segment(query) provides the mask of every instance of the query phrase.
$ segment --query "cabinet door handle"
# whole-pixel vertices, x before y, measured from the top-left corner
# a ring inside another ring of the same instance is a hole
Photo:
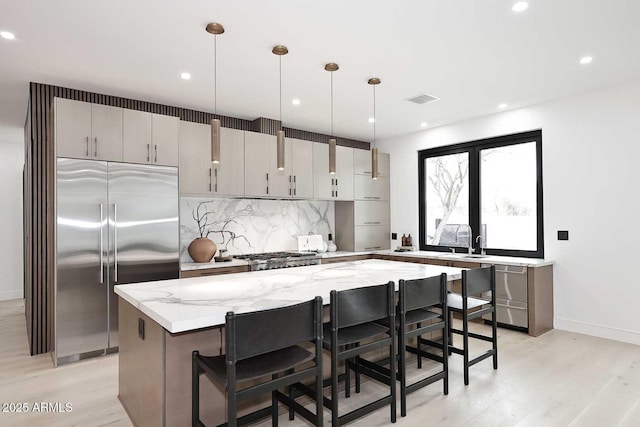
[[[98,139],[96,136],[94,139],[95,143],[94,156],[96,159],[98,155]]]
[[[266,193],[268,196],[269,192],[269,173],[266,173],[266,184],[267,182]]]
[[[212,168],[209,168],[209,190],[211,193],[212,189],[212,182],[211,178],[212,174]]]
[[[217,168],[215,168],[214,171],[214,176],[215,180],[214,187],[214,192],[218,193],[218,185]]]
[[[381,224],[381,222],[364,222],[365,225],[377,225]]]
[[[157,163],[157,153],[158,147],[157,149],[157,145],[158,144],[154,145],[154,163]]]
[[[378,196],[364,196],[364,199],[367,199],[378,200],[381,198]]]
[[[372,247],[365,247],[364,249],[366,250],[381,249],[381,246],[376,246]]]
[[[87,135],[86,140],[86,157],[89,157],[89,138]]]
[[[296,176],[294,174],[293,179],[294,186],[293,188],[293,192],[294,196],[296,196],[297,188]]]
[[[289,192],[289,196],[292,196],[292,177],[293,176],[289,175],[289,181],[290,185]]]
[[[150,160],[150,144],[147,144],[147,162],[151,161]]]

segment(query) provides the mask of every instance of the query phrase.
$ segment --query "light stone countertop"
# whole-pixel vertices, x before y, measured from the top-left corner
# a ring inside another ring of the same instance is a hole
[[[460,279],[462,269],[442,266],[381,260],[364,260],[339,263],[271,270],[140,283],[115,286],[115,293],[172,333],[184,332],[201,328],[224,325],[226,313],[230,311],[241,313],[291,305],[321,296],[325,304],[329,303],[330,291],[382,284],[393,281],[397,284],[399,279],[416,279],[447,273],[449,281]]]

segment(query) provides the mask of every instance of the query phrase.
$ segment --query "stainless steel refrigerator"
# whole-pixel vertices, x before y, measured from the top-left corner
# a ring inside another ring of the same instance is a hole
[[[114,290],[114,285],[179,278],[179,228],[178,209],[179,201],[177,168],[133,164],[60,158],[57,162],[56,212],[57,216],[56,243],[55,353],[54,362],[59,364],[116,351],[118,347],[118,302]]]

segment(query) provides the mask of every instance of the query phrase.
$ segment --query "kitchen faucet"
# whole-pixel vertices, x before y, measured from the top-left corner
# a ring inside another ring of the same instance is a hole
[[[456,243],[458,243],[459,237],[459,231],[461,227],[466,227],[468,230],[468,254],[471,255],[473,254],[473,248],[472,233],[473,233],[471,228],[470,225],[466,224],[460,224],[456,229]]]
[[[476,243],[477,243],[480,249],[481,253],[481,255],[485,255],[485,247],[483,247],[484,240],[482,235],[478,235],[476,239]]]

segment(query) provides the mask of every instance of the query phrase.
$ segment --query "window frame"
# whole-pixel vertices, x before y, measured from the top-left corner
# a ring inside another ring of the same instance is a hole
[[[420,250],[427,251],[449,252],[451,247],[446,246],[426,244],[425,234],[426,230],[426,203],[425,160],[428,158],[468,152],[469,170],[468,174],[469,184],[469,220],[472,231],[472,240],[474,244],[474,253],[479,253],[479,249],[475,247],[475,240],[480,229],[480,185],[480,154],[481,150],[533,142],[535,142],[536,156],[536,250],[522,250],[491,248],[486,248],[487,255],[535,258],[544,258],[544,233],[543,198],[542,130],[536,130],[525,132],[483,139],[433,148],[418,151],[419,231],[419,242]],[[467,247],[455,247],[455,253],[462,253],[467,251]]]

